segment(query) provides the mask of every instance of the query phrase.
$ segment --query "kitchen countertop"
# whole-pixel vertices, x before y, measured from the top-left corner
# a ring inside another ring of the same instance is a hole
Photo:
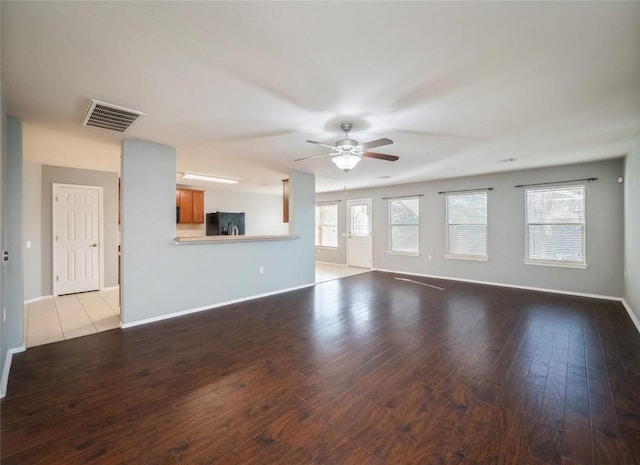
[[[267,235],[251,236],[241,235],[233,236],[227,235],[207,236],[177,237],[174,239],[176,244],[184,245],[185,244],[218,243],[263,241],[286,240],[296,239],[300,236],[295,234],[293,235]]]

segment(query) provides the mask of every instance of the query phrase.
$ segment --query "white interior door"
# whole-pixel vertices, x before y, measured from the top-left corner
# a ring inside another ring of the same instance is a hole
[[[347,265],[355,267],[368,268],[372,268],[372,224],[371,217],[372,203],[371,199],[358,200],[348,201],[347,206],[348,221],[347,224]]]
[[[53,206],[54,294],[59,295],[96,290],[100,289],[101,259],[101,215],[102,187],[53,184]]]

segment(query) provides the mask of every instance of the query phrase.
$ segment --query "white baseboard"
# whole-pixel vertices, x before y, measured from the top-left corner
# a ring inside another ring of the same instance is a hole
[[[24,301],[23,304],[28,304],[40,301],[46,299],[55,297],[52,295],[45,295],[39,297],[27,300]],[[119,287],[117,284],[116,286],[104,287],[98,290],[101,291],[117,290]]]
[[[6,394],[8,383],[9,376],[13,354],[19,353],[26,350],[25,344],[17,348],[12,348],[8,350],[6,355],[5,362],[2,372],[0,380],[0,398],[4,398]]]
[[[623,305],[627,311],[637,330],[640,332],[640,321],[624,298],[622,298],[621,301]]]
[[[527,290],[560,294],[584,297],[601,299],[606,300],[621,301],[623,298],[616,296],[611,296],[570,291],[535,287],[509,284],[467,279],[417,273],[404,272],[384,269],[376,269],[376,271],[388,272],[389,273],[401,274],[447,280],[495,286],[513,288]]]
[[[53,295],[44,295],[46,296],[42,296],[24,301],[23,304],[28,304],[36,302],[53,297]]]
[[[315,282],[308,284],[255,295],[223,302],[184,310],[146,319],[125,323],[121,323],[120,327],[124,329],[155,322],[173,318],[185,315],[199,312],[217,308],[233,304],[270,296],[292,291],[309,287],[315,286]],[[121,309],[121,317],[126,313],[126,309]]]
[[[423,277],[464,282],[487,285],[514,288],[519,289],[536,291],[576,296],[616,301],[620,301],[628,313],[635,326],[640,334],[640,322],[624,298],[616,296],[611,296],[577,292],[543,288],[490,282],[467,279],[447,277],[417,273],[402,272],[384,269],[375,269],[377,271]]]
[[[117,290],[121,286],[117,285],[116,286],[104,287],[100,289],[100,291]]]

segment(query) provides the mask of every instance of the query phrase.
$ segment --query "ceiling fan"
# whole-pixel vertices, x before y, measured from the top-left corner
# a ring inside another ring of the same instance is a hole
[[[357,141],[349,138],[349,133],[353,127],[351,123],[342,123],[341,128],[344,132],[344,138],[340,140],[336,141],[334,145],[328,144],[322,142],[307,140],[307,142],[329,148],[333,150],[331,153],[306,157],[294,160],[299,161],[308,159],[332,156],[331,161],[339,168],[346,172],[354,168],[363,157],[370,158],[374,158],[389,161],[395,161],[400,158],[397,156],[368,151],[368,149],[387,145],[394,143],[391,139],[383,138],[361,144]]]

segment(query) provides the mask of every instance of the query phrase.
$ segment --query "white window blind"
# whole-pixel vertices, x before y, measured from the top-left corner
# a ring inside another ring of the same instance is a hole
[[[337,203],[316,205],[315,210],[315,245],[319,247],[338,247],[338,236],[337,229],[338,207]]]
[[[452,258],[462,258],[486,260],[487,256],[488,231],[487,224],[487,192],[474,191],[461,193],[446,193],[446,220],[447,224],[446,239],[446,256]]]
[[[419,254],[419,197],[411,197],[411,198],[393,199],[389,199],[389,251],[397,253]]]
[[[530,263],[575,266],[585,266],[585,190],[584,186],[567,186],[548,188],[526,188],[526,232],[525,253],[526,261]]]

